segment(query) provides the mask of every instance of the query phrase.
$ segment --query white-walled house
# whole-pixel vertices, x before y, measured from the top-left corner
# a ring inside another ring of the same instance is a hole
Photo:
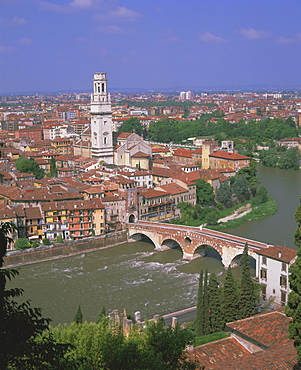
[[[275,304],[280,305],[285,305],[287,302],[287,298],[290,291],[288,279],[290,265],[296,260],[296,250],[281,246],[275,245],[257,252],[258,255],[256,276],[258,276],[259,282],[262,286],[262,294],[263,298],[268,299],[273,296]]]

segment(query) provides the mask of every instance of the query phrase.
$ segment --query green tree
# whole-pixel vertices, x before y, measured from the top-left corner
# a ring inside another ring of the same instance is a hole
[[[57,171],[56,161],[53,155],[50,160],[50,171],[49,173],[50,177],[56,177],[58,172]]]
[[[57,236],[56,241],[58,243],[63,243],[63,237],[61,234]]]
[[[290,270],[289,281],[291,291],[289,294],[287,304],[285,308],[285,312],[288,317],[292,318],[292,320],[289,324],[289,338],[294,340],[294,345],[296,348],[298,356],[298,361],[301,362],[301,206],[299,205],[295,213],[295,220],[298,224],[297,229],[294,235],[295,237],[295,244],[298,248],[297,253],[297,257],[295,263],[290,266]]]
[[[50,240],[47,238],[43,238],[42,241],[43,245],[48,246],[51,244]]]
[[[105,320],[97,324],[84,322],[81,326],[73,322],[69,325],[65,324],[50,329],[52,335],[58,341],[67,342],[72,345],[66,355],[67,358],[72,358],[77,365],[77,369],[92,369],[99,370],[103,369],[112,370],[164,370],[169,369],[171,370],[198,369],[197,364],[189,360],[185,351],[183,351],[187,345],[192,343],[194,339],[194,335],[189,329],[180,329],[179,324],[175,328],[165,327],[163,319],[161,319],[157,322],[147,322],[145,328],[134,328],[129,334],[127,339],[123,334],[121,328],[112,326]]]
[[[0,229],[0,368],[3,369],[59,369],[61,366],[67,369],[72,369],[72,367],[67,367],[69,362],[64,360],[64,355],[69,346],[56,343],[53,339],[51,335],[42,334],[48,327],[49,319],[43,318],[39,308],[32,308],[29,301],[19,304],[14,299],[20,297],[24,291],[20,288],[6,289],[6,280],[10,280],[18,275],[18,270],[12,269],[3,269],[3,259],[6,253],[7,243],[11,241],[10,236],[16,229],[14,223],[2,223]]]
[[[104,305],[99,313],[98,318],[96,322],[97,324],[101,322],[103,319],[107,317],[107,312],[105,307]]]
[[[209,308],[209,302],[208,283],[208,272],[206,268],[204,278],[204,285],[203,304],[203,335],[206,335],[210,333],[210,327]]]
[[[83,315],[81,310],[81,306],[79,305],[75,314],[74,319],[73,317],[73,322],[75,322],[77,324],[82,324],[83,322]]]
[[[145,131],[142,124],[140,120],[139,120],[135,117],[133,117],[123,122],[123,124],[119,127],[118,132],[125,132],[132,133],[134,132],[141,136],[143,134],[145,134]]]
[[[216,195],[216,201],[222,203],[225,208],[229,208],[233,206],[232,193],[231,187],[230,187],[228,182],[223,182],[217,190]]]
[[[255,288],[254,283],[252,279],[251,274],[250,262],[248,252],[248,245],[246,242],[242,256],[242,276],[240,290],[240,308],[239,313],[241,319],[251,316],[257,312],[258,300],[255,293]]]
[[[25,238],[18,238],[15,242],[14,244],[15,248],[15,249],[19,250],[23,250],[29,248],[31,248],[31,244],[29,240]]]
[[[209,225],[215,225],[217,224],[220,217],[220,214],[218,210],[216,209],[212,209],[211,211],[206,214],[205,218],[205,222]]]
[[[144,332],[145,336],[145,342],[148,348],[155,352],[156,357],[160,359],[161,364],[160,368],[165,369],[196,369],[196,364],[187,359],[187,354],[183,351],[187,345],[192,344],[194,340],[194,335],[189,329],[180,329],[179,324],[174,328],[164,326],[164,321],[161,317],[157,323],[151,322],[148,323]]]
[[[250,197],[250,192],[248,182],[244,176],[240,176],[236,178],[232,186],[232,191],[236,196],[240,202],[242,202],[249,199]]]
[[[263,150],[261,151],[259,156],[261,160],[261,162],[264,166],[273,167],[277,167],[278,159],[278,155],[275,149],[271,149],[267,150]]]
[[[233,275],[231,266],[229,266],[227,270],[225,279],[224,283],[223,296],[223,312],[224,318],[226,323],[231,322],[237,320],[238,316],[238,301],[239,303],[237,289]]]
[[[195,326],[195,330],[196,336],[202,336],[203,334],[203,301],[204,279],[203,270],[200,271],[198,290],[197,303],[196,315]]]
[[[220,332],[224,329],[225,323],[223,315],[222,304],[222,296],[218,281],[215,273],[211,273],[209,279],[208,289],[209,305],[210,333]]]
[[[16,166],[17,170],[24,173],[28,173],[32,174],[38,179],[39,179],[43,178],[45,174],[44,170],[40,168],[37,162],[36,162],[32,159],[28,159],[22,156],[18,158],[16,162]]]
[[[298,149],[299,148],[289,148],[287,151],[282,154],[279,160],[279,167],[283,169],[287,169],[298,170],[300,166],[299,165],[300,155]]]
[[[180,202],[177,206],[180,210],[181,214],[181,222],[186,223],[188,223],[195,219],[196,219],[197,216],[195,208],[191,203],[184,202]]]
[[[264,203],[267,202],[268,198],[268,194],[267,189],[263,186],[261,186],[257,192],[256,196],[253,199],[253,204],[255,205],[259,205]]]
[[[213,187],[204,180],[202,179],[198,179],[195,181],[196,185],[196,189],[197,203],[202,205],[207,204],[213,202],[215,197],[213,189]]]

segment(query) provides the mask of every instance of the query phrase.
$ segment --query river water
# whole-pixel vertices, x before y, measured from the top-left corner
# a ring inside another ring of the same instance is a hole
[[[200,269],[208,267],[210,271],[221,272],[222,264],[209,253],[206,257],[196,259],[190,262],[182,260],[182,252],[178,249],[172,249],[156,253],[152,244],[145,242],[134,242],[119,245],[102,250],[70,257],[20,267],[20,275],[13,280],[12,286],[21,287],[25,290],[24,299],[30,299],[33,307],[41,307],[43,316],[52,318],[54,325],[66,322],[71,322],[80,303],[83,314],[84,320],[95,321],[103,305],[109,310],[116,309],[122,310],[126,308],[128,314],[132,314],[139,309],[143,318],[150,317],[154,314],[164,314],[195,305],[197,294],[198,278]],[[225,231],[233,234],[273,244],[279,244],[294,247],[293,236],[296,225],[294,218],[294,212],[299,203],[301,179],[301,172],[280,170],[258,166],[258,173],[261,183],[278,202],[278,212],[274,215],[258,221],[248,222],[235,229]]]
[[[276,245],[281,245],[296,249],[294,242],[294,233],[298,225],[294,220],[294,216],[297,206],[300,205],[301,187],[301,171],[293,171],[261,166],[257,166],[257,171],[260,182],[260,186],[265,186],[272,197],[276,199],[278,206],[278,210],[276,214],[265,218],[261,220],[250,221],[240,225],[239,227],[225,230],[228,233]]]

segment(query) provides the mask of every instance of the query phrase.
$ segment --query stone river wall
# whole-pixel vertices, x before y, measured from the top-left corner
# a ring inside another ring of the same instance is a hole
[[[4,262],[4,267],[9,267],[40,262],[46,261],[52,259],[66,257],[90,251],[101,249],[125,242],[127,242],[127,231],[122,231],[95,237],[87,238],[83,240],[69,241],[63,244],[56,244],[48,246],[40,246],[36,248],[27,249],[22,251],[16,251],[8,252]]]

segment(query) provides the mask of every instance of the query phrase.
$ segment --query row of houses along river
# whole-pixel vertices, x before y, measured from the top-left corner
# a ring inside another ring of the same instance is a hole
[[[164,314],[195,305],[197,293],[198,279],[200,269],[208,267],[209,271],[221,272],[222,268],[221,262],[210,253],[205,257],[196,259],[190,262],[182,260],[182,253],[178,248],[159,252],[155,251],[152,244],[145,242],[134,242],[119,245],[105,249],[70,257],[20,267],[20,276],[13,281],[14,286],[21,287],[25,290],[23,298],[31,300],[33,306],[42,308],[43,315],[52,319],[54,324],[72,321],[75,311],[80,303],[86,321],[95,321],[103,305],[109,310],[115,309],[122,310],[126,307],[127,313],[133,314],[137,310],[141,311],[142,318],[150,317],[154,314]],[[258,166],[258,173],[261,183],[278,202],[278,212],[274,215],[261,220],[246,223],[235,229],[225,230],[229,233],[272,244],[279,244],[294,248],[293,236],[296,226],[294,219],[295,208],[299,205],[301,182],[301,172],[289,171]]]

